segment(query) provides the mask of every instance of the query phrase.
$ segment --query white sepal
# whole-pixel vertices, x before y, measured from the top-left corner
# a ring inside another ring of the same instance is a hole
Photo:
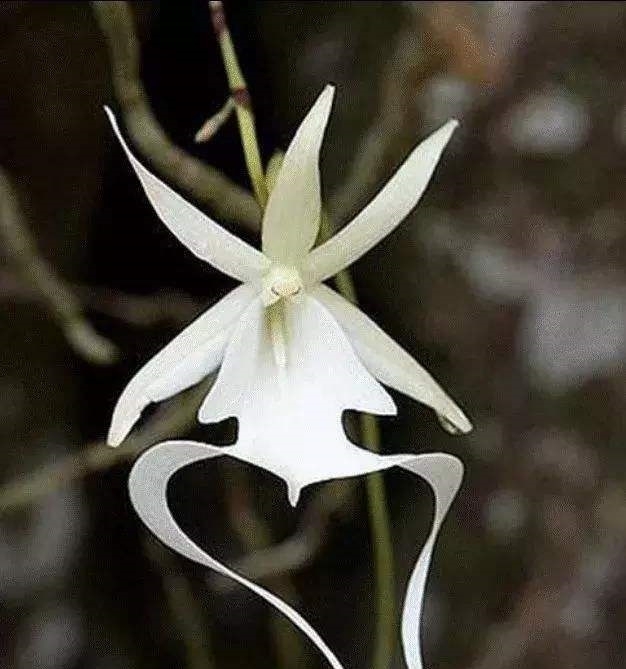
[[[244,284],[235,289],[193,322],[139,370],[126,387],[115,407],[107,441],[112,447],[121,444],[147,404],[164,400],[197,383],[217,368],[221,362],[235,323],[243,311],[255,297],[257,291],[251,284]]]
[[[312,250],[307,257],[302,270],[305,280],[309,283],[315,283],[327,279],[354,262],[394,230],[408,215],[417,204],[428,184],[442,153],[458,123],[456,120],[450,120],[417,146],[389,181],[367,206],[345,227],[323,244]]]
[[[472,425],[464,414],[427,371],[377,325],[359,309],[327,286],[320,284],[311,289],[310,293],[327,308],[346,333],[357,354],[370,373],[382,383],[432,408],[440,416],[442,424],[448,431],[466,433],[472,430]]]
[[[319,154],[334,95],[334,86],[327,85],[299,127],[284,157],[281,168],[268,201],[263,223],[262,244],[263,252],[273,260],[288,265],[299,264],[313,245],[318,234],[321,205],[321,192],[319,168]]]
[[[158,216],[168,228],[194,255],[228,275],[240,281],[255,281],[269,267],[270,262],[262,253],[230,233],[183,198],[144,167],[133,154],[122,136],[115,117],[109,107],[104,107],[114,131]]]

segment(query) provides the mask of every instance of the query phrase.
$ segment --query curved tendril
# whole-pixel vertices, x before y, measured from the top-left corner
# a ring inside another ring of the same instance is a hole
[[[235,581],[257,594],[283,614],[313,642],[334,669],[343,669],[342,665],[320,636],[302,616],[277,596],[225,566],[196,545],[180,528],[170,511],[167,500],[168,483],[172,476],[185,466],[204,460],[229,454],[228,448],[187,441],[171,441],[158,444],[142,454],[133,467],[129,479],[130,498],[136,511],[148,528],[164,543],[174,551]],[[435,508],[429,536],[421,551],[411,575],[406,592],[402,620],[402,637],[406,661],[409,669],[422,669],[420,634],[420,624],[426,580],[434,546],[445,516],[459,488],[463,473],[462,463],[454,456],[438,453],[407,455],[401,467],[427,481],[434,493]]]

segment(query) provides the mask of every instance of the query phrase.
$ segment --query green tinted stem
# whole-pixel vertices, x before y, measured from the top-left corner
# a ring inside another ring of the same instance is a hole
[[[234,101],[246,165],[257,201],[263,209],[266,205],[268,194],[257,138],[256,125],[246,81],[241,70],[226,21],[224,12],[223,3],[219,0],[209,1],[209,6],[214,30],[218,41],[232,99]]]

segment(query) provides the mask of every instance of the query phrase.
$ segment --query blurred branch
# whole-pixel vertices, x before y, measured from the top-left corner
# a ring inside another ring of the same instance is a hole
[[[501,75],[500,65],[484,40],[479,34],[476,5],[470,3],[439,1],[418,6],[417,11],[426,24],[424,31],[425,51],[435,57],[439,55],[447,69],[468,81],[484,86],[494,85]]]
[[[415,83],[411,81],[413,71],[418,64],[423,69],[424,61],[424,53],[417,39],[415,18],[399,32],[389,59],[379,79],[379,111],[365,132],[350,164],[348,172],[340,186],[331,196],[328,209],[335,221],[341,219],[367,194],[376,186],[382,171],[386,168],[387,158],[393,138],[398,139],[411,111],[411,105],[407,99],[409,91],[414,94]]]
[[[206,306],[199,300],[180,291],[165,289],[148,296],[129,294],[109,289],[75,284],[70,284],[70,289],[79,300],[85,309],[116,319],[135,327],[151,327],[163,324],[185,324],[195,317]],[[0,269],[0,301],[35,303],[45,303],[45,298],[29,284],[21,280],[13,273]]]
[[[317,556],[326,541],[331,521],[338,512],[345,511],[345,506],[352,498],[355,487],[355,480],[329,482],[323,487],[304,511],[296,532],[283,541],[272,546],[258,548],[236,562],[232,567],[254,580],[268,580],[289,573],[297,572],[310,565]],[[237,586],[227,581],[213,579],[212,586],[222,591],[226,591]]]
[[[95,312],[114,318],[136,327],[151,327],[166,323],[177,325],[188,323],[200,313],[206,306],[194,297],[179,291],[171,290],[161,290],[149,296],[134,295],[118,292],[105,288],[86,287],[77,287],[76,291],[85,305]]]
[[[210,643],[206,629],[206,623],[198,606],[189,579],[177,569],[171,555],[163,545],[151,538],[147,538],[144,543],[144,551],[158,569],[162,578],[163,587],[172,620],[178,632],[186,650],[187,664],[188,669],[209,669],[215,665],[212,655]]]
[[[231,525],[245,549],[255,555],[265,547],[271,545],[272,541],[271,527],[256,512],[250,496],[250,485],[245,473],[235,466],[231,467],[228,477],[229,484],[227,488],[227,508]],[[278,666],[288,669],[300,669],[306,666],[306,657],[303,652],[301,639],[296,629],[280,614],[272,612],[270,620],[271,628],[278,658]],[[284,573],[277,573],[269,576],[268,583],[274,593],[289,602],[298,601],[298,593],[288,574]],[[216,579],[209,577],[208,582],[212,587]]]
[[[49,264],[42,258],[32,237],[25,215],[20,206],[17,194],[7,174],[0,167],[0,232],[9,261],[14,265],[60,324],[69,343],[76,352],[88,361],[98,364],[109,364],[115,359],[117,351],[113,344],[94,330],[84,316],[82,304],[66,282],[57,276]]]
[[[128,438],[121,448],[110,448],[103,442],[92,442],[77,453],[66,457],[57,462],[43,467],[15,481],[6,484],[0,487],[0,514],[18,510],[33,504],[49,493],[73,481],[97,472],[106,470],[120,463],[130,460],[147,447],[159,441],[188,430],[195,422],[197,408],[208,391],[208,383],[203,383],[197,388],[187,393],[180,400],[161,410],[142,428]]]
[[[260,209],[250,193],[227,178],[220,172],[185,152],[170,141],[157,121],[150,107],[147,95],[140,78],[140,64],[139,49],[130,8],[127,2],[94,1],[92,5],[96,18],[105,37],[111,60],[112,77],[115,95],[123,115],[126,128],[135,145],[170,183],[188,193],[199,202],[206,205],[219,217],[236,222],[251,231],[259,231]]]
[[[352,161],[347,176],[329,200],[329,210],[334,220],[341,220],[375,188],[383,174],[387,174],[397,161],[398,142],[402,142],[406,133],[410,132],[414,142],[416,127],[419,123],[419,111],[416,101],[424,83],[434,76],[443,72],[451,72],[471,82],[486,85],[496,80],[496,66],[488,49],[478,36],[470,14],[474,11],[467,3],[449,2],[407,3],[406,13],[407,19],[397,35],[388,60],[379,79],[379,111],[366,131]]]

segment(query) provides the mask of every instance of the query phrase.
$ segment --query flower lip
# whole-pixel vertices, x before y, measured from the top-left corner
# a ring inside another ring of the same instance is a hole
[[[294,298],[302,292],[303,288],[303,282],[299,272],[295,267],[274,263],[263,277],[262,300],[265,306],[269,306],[284,298]]]

